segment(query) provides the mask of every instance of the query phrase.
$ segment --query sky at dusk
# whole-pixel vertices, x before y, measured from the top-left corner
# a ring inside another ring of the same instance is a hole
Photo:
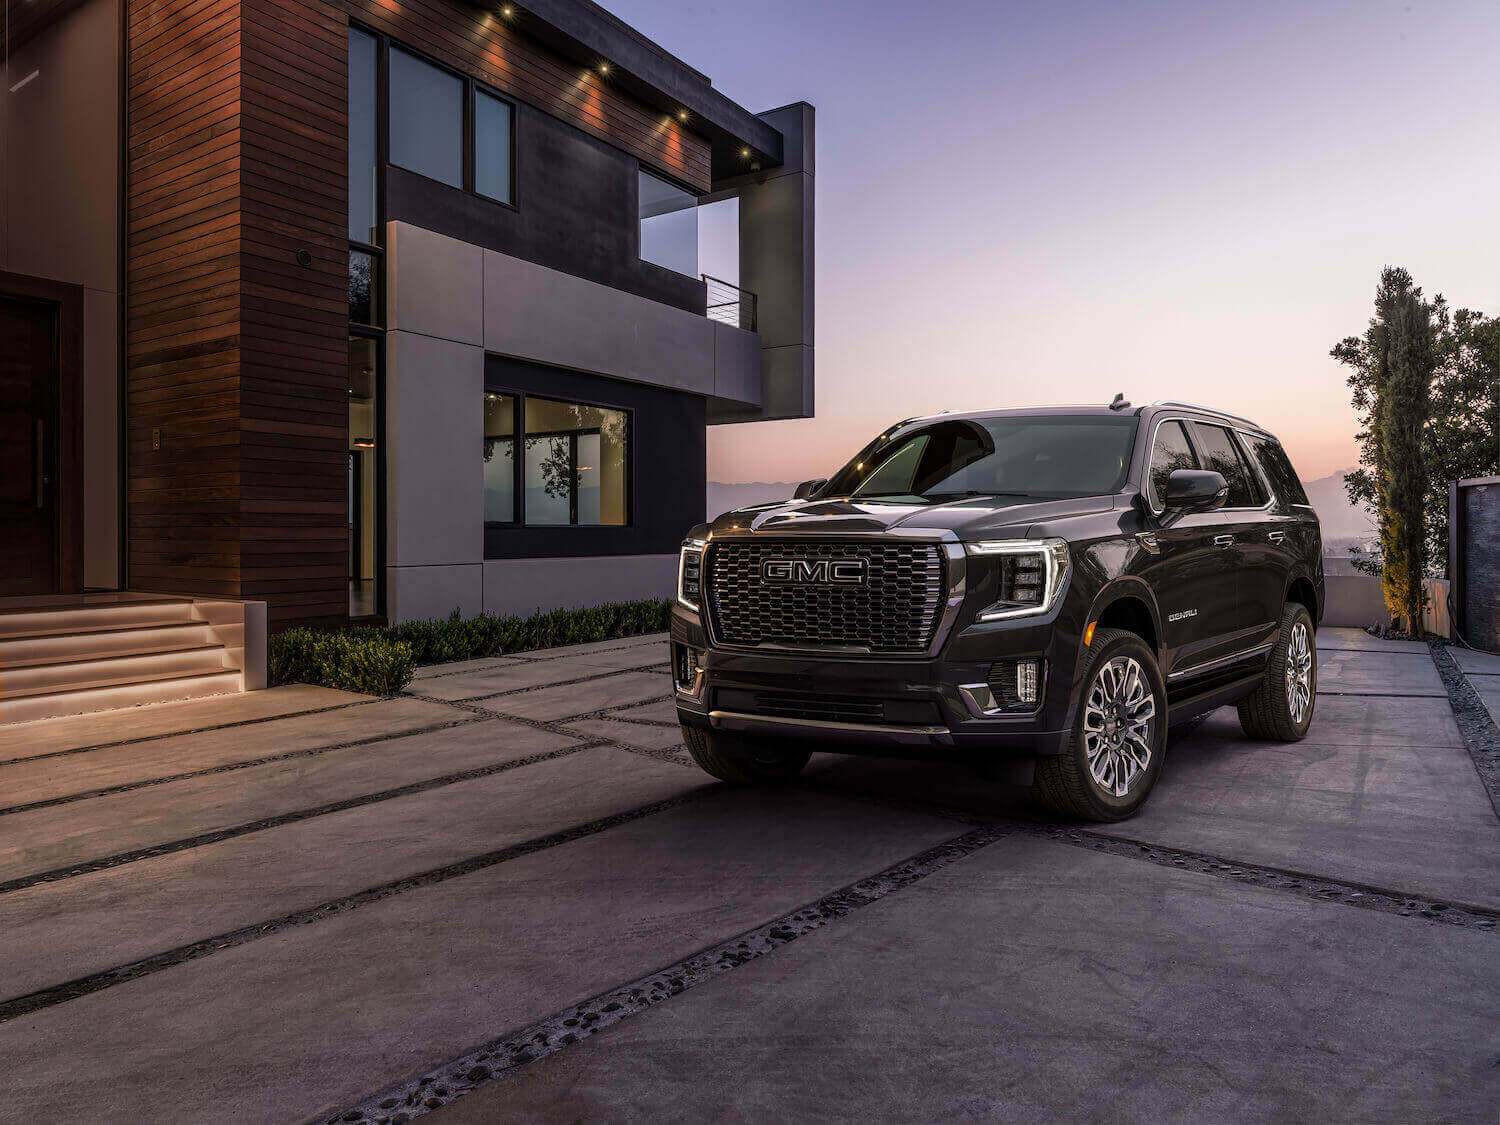
[[[1122,390],[1133,402],[1179,397],[1246,414],[1280,434],[1305,479],[1355,465],[1354,422],[1342,371],[1326,354],[1337,339],[1364,329],[1381,266],[1403,264],[1427,291],[1492,314],[1500,313],[1500,9],[1496,0],[1441,2],[1041,3],[764,0],[760,3],[605,0],[609,9],[710,77],[723,93],[756,112],[801,99],[817,107],[816,419],[712,428],[709,476],[719,481],[794,480],[827,474],[890,421],[940,410],[1106,401]]]

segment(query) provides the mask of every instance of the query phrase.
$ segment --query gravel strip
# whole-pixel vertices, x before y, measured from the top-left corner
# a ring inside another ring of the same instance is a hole
[[[1500,733],[1493,718],[1464,673],[1448,650],[1448,645],[1440,641],[1430,641],[1429,646],[1433,660],[1446,689],[1455,718],[1472,762],[1496,815],[1500,819]]]

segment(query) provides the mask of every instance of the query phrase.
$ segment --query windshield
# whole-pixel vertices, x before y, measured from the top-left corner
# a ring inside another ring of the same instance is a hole
[[[1118,491],[1125,483],[1138,422],[1134,416],[1056,415],[944,420],[903,433],[880,435],[818,492],[823,496],[939,501],[972,496],[999,495],[1050,499],[1102,495]]]

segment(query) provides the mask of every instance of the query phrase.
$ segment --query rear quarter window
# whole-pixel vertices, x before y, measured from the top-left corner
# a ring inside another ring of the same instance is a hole
[[[1308,497],[1288,457],[1280,443],[1270,438],[1246,435],[1247,443],[1260,468],[1283,503],[1308,505]]]

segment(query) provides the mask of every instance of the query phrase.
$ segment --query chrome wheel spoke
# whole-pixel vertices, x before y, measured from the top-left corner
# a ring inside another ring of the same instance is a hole
[[[1099,668],[1087,696],[1082,724],[1086,759],[1092,779],[1102,792],[1116,798],[1125,798],[1150,765],[1156,725],[1156,705],[1151,686],[1139,661],[1129,656],[1116,656]]]

